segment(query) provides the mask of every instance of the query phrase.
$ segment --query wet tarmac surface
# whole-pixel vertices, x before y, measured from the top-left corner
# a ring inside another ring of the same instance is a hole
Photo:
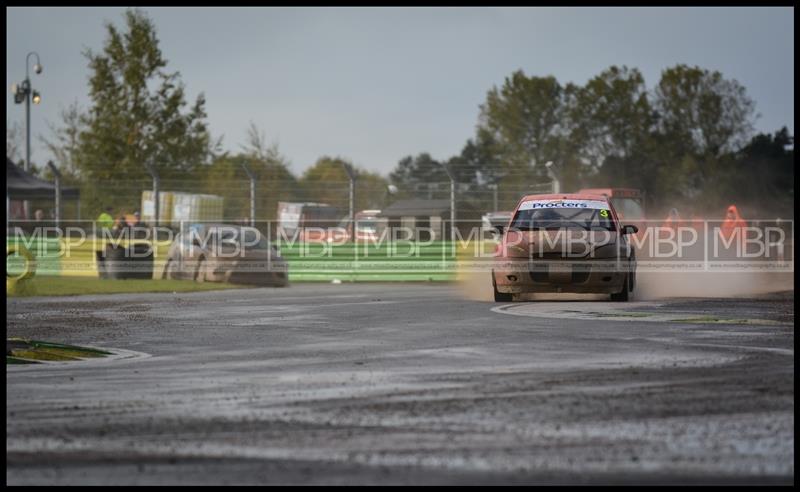
[[[167,295],[154,294],[8,299],[7,335],[126,351],[127,356],[105,361],[7,367],[7,483],[12,484],[340,484],[794,483],[794,292],[743,299],[680,299],[614,308],[662,317],[658,323],[608,317],[608,302],[518,303],[508,306],[467,299],[455,287],[438,285],[310,284],[281,289],[255,289]],[[670,321],[664,315],[770,321],[758,324]],[[557,314],[576,310],[582,318]]]

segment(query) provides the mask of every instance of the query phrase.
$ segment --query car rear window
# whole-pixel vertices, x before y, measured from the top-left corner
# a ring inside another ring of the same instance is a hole
[[[212,229],[210,238],[213,245],[232,247],[245,245],[247,249],[267,249],[271,246],[264,234],[257,230],[249,228],[242,228],[235,226]]]
[[[609,204],[598,200],[568,200],[531,200],[522,203],[517,211],[511,224],[511,228],[523,231],[571,229],[589,231],[595,230],[610,231],[616,231]]]

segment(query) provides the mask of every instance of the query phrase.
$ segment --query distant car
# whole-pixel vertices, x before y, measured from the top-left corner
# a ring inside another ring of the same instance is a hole
[[[578,190],[578,194],[602,195],[607,197],[616,210],[619,219],[629,224],[633,224],[643,231],[647,225],[645,207],[645,194],[641,190],[630,188],[589,188]]]
[[[490,230],[499,235],[501,235],[508,224],[513,215],[513,211],[496,211],[494,212],[488,212],[482,216],[482,225],[485,230]]]
[[[635,285],[636,258],[627,236],[638,231],[635,225],[621,225],[614,207],[606,196],[582,194],[527,195],[518,203],[508,229],[504,232],[492,274],[495,302],[513,302],[515,294],[530,293],[609,293],[613,301],[628,301]]]
[[[162,277],[166,279],[187,279],[202,282],[206,281],[264,285],[269,286],[288,286],[288,266],[275,246],[255,228],[222,224],[197,224],[178,234],[170,247]]]
[[[360,242],[373,242],[380,240],[380,233],[383,229],[379,215],[381,210],[363,210],[355,213],[356,225],[356,230],[355,241]],[[344,217],[338,225],[338,230],[343,232],[342,236],[334,239],[343,239],[347,241],[353,240],[352,233],[352,226],[349,217]],[[331,238],[331,243],[335,240]]]
[[[345,229],[338,227],[343,215],[338,208],[325,203],[301,202],[278,202],[276,229],[277,235],[286,239],[313,242],[331,242],[346,241],[348,233]]]
[[[624,220],[643,220],[645,217],[645,212],[644,193],[638,189],[628,188],[586,188],[578,191],[577,194],[583,194],[602,195],[608,197],[615,208],[620,218]]]

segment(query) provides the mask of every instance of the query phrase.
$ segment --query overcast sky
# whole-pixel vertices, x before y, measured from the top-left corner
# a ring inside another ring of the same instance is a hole
[[[758,131],[772,132],[785,125],[794,133],[794,8],[536,8],[145,8],[153,19],[169,69],[180,71],[191,100],[201,91],[206,94],[209,125],[214,136],[224,135],[224,148],[237,151],[244,140],[249,121],[254,121],[291,161],[293,171],[301,172],[322,155],[342,156],[367,169],[387,173],[403,156],[426,151],[443,160],[456,153],[474,133],[480,106],[488,90],[518,68],[530,75],[553,75],[561,82],[583,83],[612,64],[639,68],[652,89],[664,68],[683,63],[719,71],[743,84],[756,103]],[[105,37],[104,20],[122,25],[122,8],[45,8],[7,8],[7,87],[24,79],[25,57],[29,51],[38,51],[45,72],[33,77],[33,86],[43,94],[43,104],[32,108],[33,162],[50,158],[35,137],[47,133],[45,121],[57,122],[59,111],[75,100],[87,108],[88,67],[82,49],[101,50]],[[7,122],[24,122],[24,105],[15,105],[7,88]]]

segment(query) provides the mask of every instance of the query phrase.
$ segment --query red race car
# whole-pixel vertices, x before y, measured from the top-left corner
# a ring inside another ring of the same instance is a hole
[[[638,232],[636,225],[622,225],[612,204],[607,196],[588,194],[550,194],[524,196],[516,206],[513,216],[498,248],[492,275],[495,302],[509,302],[515,300],[515,294],[532,293],[609,293],[613,301],[629,301],[635,285],[636,258],[627,236]]]

